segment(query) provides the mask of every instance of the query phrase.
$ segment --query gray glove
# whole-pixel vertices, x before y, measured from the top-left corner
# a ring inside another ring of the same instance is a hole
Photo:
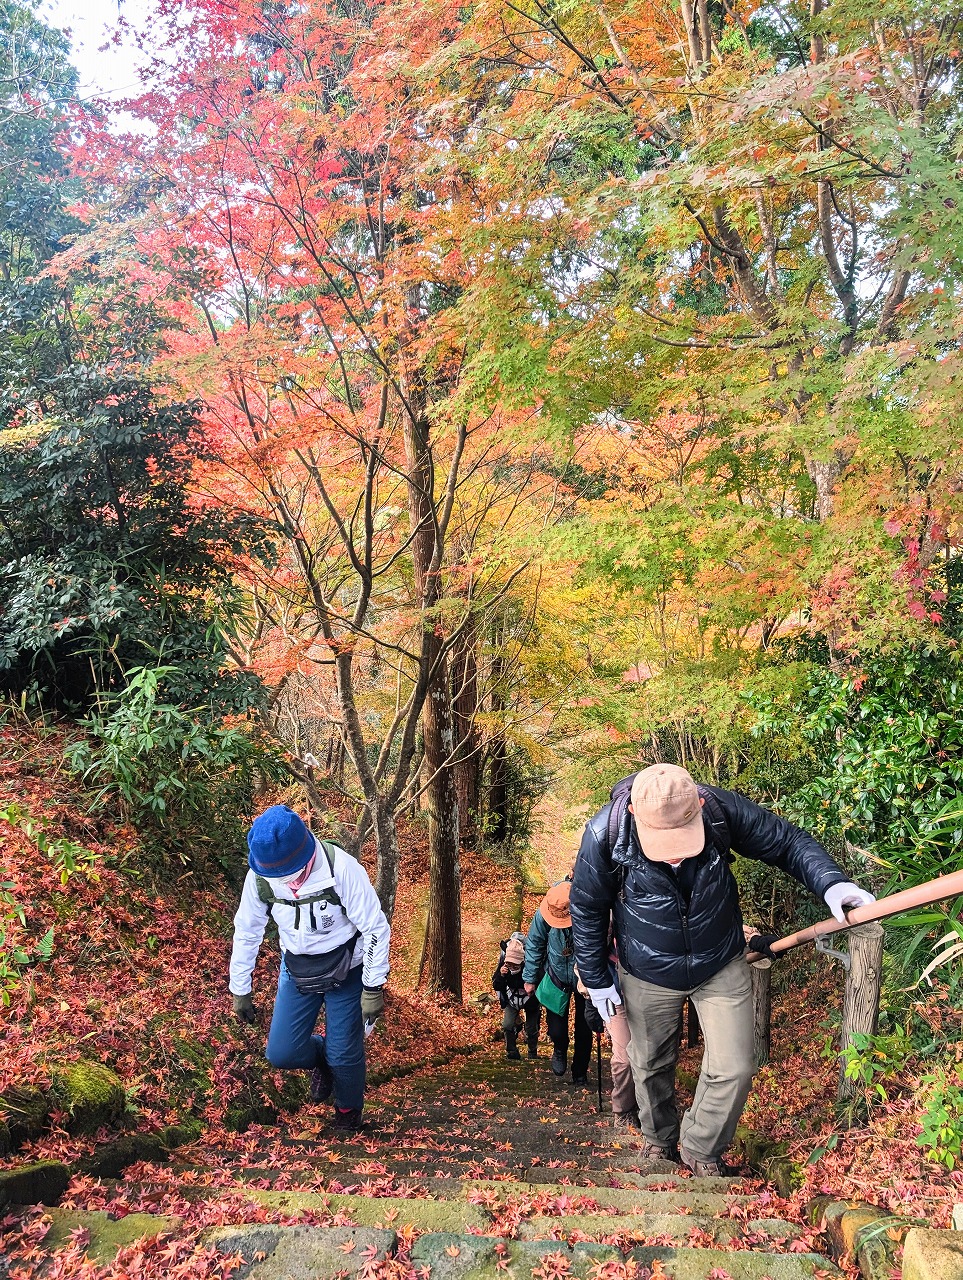
[[[233,1007],[233,1011],[236,1017],[248,1024],[255,1024],[257,1017],[251,994],[246,994],[242,995],[232,994]]]
[[[383,1014],[384,1008],[383,987],[363,987],[361,998],[361,1007],[364,1020],[366,1024],[372,1024]]]

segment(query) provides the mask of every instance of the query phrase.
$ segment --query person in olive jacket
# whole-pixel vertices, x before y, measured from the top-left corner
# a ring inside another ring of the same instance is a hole
[[[647,1156],[680,1160],[697,1174],[728,1174],[734,1171],[722,1161],[747,1101],[754,1069],[752,992],[738,891],[730,866],[730,849],[787,872],[825,902],[837,919],[843,921],[847,910],[875,899],[853,882],[811,835],[735,792],[697,784],[684,768],[658,763],[619,783],[610,802],[586,826],[575,866],[571,897],[572,926],[579,973],[595,1007],[605,1018],[624,1000],[631,1035],[629,1051]],[[692,1105],[680,1122],[674,1095],[681,1011],[687,997],[694,1001],[706,1047]],[[618,947],[621,999],[608,968],[610,912]]]

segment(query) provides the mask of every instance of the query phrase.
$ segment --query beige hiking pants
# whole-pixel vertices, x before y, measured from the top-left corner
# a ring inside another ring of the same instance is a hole
[[[720,1157],[730,1145],[749,1094],[754,1067],[753,1006],[749,967],[741,955],[703,985],[687,991],[675,991],[644,982],[621,970],[620,981],[631,1036],[627,1051],[633,1072],[642,1134],[651,1143],[672,1147],[678,1142],[690,1159],[709,1160]],[[680,1124],[675,1095],[675,1075],[679,1049],[682,1011],[687,998],[693,999],[706,1045],[693,1103]]]

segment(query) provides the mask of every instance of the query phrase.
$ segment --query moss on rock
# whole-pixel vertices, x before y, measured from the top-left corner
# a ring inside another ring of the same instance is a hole
[[[69,1171],[66,1165],[56,1161],[45,1161],[0,1171],[0,1207],[10,1204],[31,1204],[42,1203],[50,1205],[58,1203],[69,1182]]]
[[[57,1072],[55,1076],[55,1092],[58,1100],[71,1117],[67,1127],[73,1134],[93,1134],[101,1127],[119,1122],[126,1109],[126,1095],[123,1083],[116,1074],[100,1063],[83,1059]]]
[[[6,1152],[15,1151],[26,1142],[38,1136],[43,1132],[51,1105],[46,1094],[36,1086],[24,1085],[11,1087],[0,1098],[0,1120],[7,1132]]]

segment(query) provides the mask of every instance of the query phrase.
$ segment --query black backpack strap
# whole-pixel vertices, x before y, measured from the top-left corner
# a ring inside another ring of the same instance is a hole
[[[607,823],[607,831],[608,851],[610,856],[616,843],[624,816],[631,797],[631,788],[636,776],[634,773],[622,779],[610,791],[611,801]]]
[[[731,837],[725,814],[718,800],[709,787],[702,784],[697,784],[697,790],[704,803],[704,809],[715,834],[717,842],[722,848],[724,854],[729,854],[731,847]]]

